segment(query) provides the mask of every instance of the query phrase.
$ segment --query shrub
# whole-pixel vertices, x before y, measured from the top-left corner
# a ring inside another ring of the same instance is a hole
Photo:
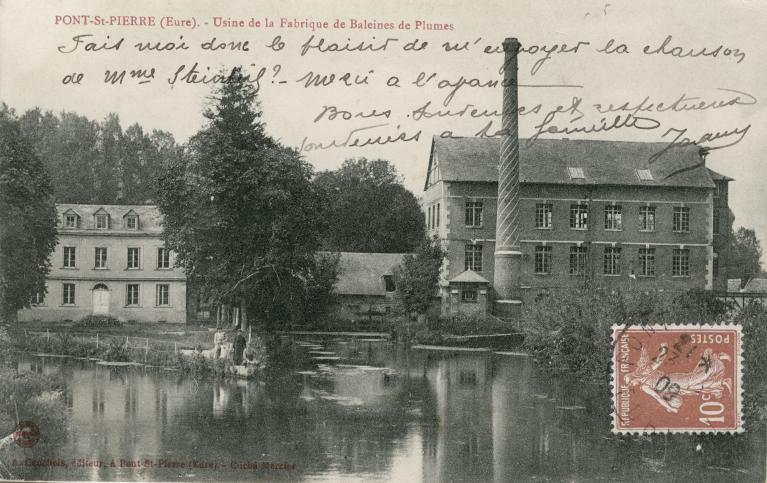
[[[122,325],[120,321],[113,317],[101,315],[90,315],[76,322],[72,327],[77,329],[88,328],[102,328],[119,327]]]
[[[565,289],[542,294],[524,310],[522,326],[525,336],[525,348],[535,357],[539,367],[554,374],[569,375],[602,383],[609,381],[610,360],[612,352],[611,326],[615,324],[642,325],[654,323],[661,324],[689,324],[712,323],[725,320],[728,307],[709,293],[700,291],[683,293],[654,290],[624,290],[601,288],[585,289]]]
[[[104,356],[104,360],[112,362],[126,362],[130,360],[128,349],[126,344],[112,340],[107,347]]]
[[[565,290],[540,296],[537,301],[526,308],[523,320],[523,329],[525,333],[524,348],[533,355],[539,369],[567,380],[588,380],[596,383],[602,393],[609,384],[612,350],[611,328],[613,324],[643,325],[648,324],[698,324],[724,322],[731,308],[710,293],[695,291],[682,294],[657,291],[624,291],[604,289],[591,290]],[[767,309],[756,301],[736,315],[734,321],[742,326],[744,349],[744,406],[747,428],[764,425],[767,420],[767,380],[763,377],[767,372]],[[605,405],[610,401],[604,397]]]

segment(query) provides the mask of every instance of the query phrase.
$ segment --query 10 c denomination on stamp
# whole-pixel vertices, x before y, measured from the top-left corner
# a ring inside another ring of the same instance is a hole
[[[712,433],[731,433],[743,431],[741,382],[742,378],[742,335],[740,326],[724,324],[711,325],[681,325],[613,326],[612,331],[614,346],[612,382],[613,412],[613,433],[661,433],[665,432]]]

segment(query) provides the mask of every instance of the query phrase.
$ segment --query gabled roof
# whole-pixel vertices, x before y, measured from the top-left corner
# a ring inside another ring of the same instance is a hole
[[[698,146],[675,147],[663,152],[668,147],[668,143],[551,139],[538,139],[532,142],[526,139],[520,139],[520,182],[579,185],[619,185],[715,188],[711,176],[722,176],[707,169],[703,163]],[[497,182],[500,147],[500,138],[444,138],[433,136],[428,172],[435,157],[439,159],[440,174],[443,181],[483,182]],[[585,179],[572,179],[568,173],[568,167],[583,168]],[[642,180],[637,174],[637,169],[649,169],[652,175],[652,180]],[[651,163],[652,158],[662,151],[660,156]]]
[[[62,215],[73,214],[74,214],[79,217],[82,218],[82,217],[75,209],[71,208],[70,208],[65,211],[62,212]]]
[[[465,270],[448,281],[451,283],[478,283],[489,284],[490,282],[486,279],[477,273],[471,270]]]
[[[139,216],[141,221],[140,233],[160,234],[162,230],[163,217],[156,205],[102,205],[80,204],[56,204],[58,215],[73,211],[82,217],[86,225],[80,228],[87,230],[93,228],[93,216],[97,214],[108,214],[112,220],[119,220],[126,214],[132,212]],[[117,233],[121,231],[128,232],[135,234],[137,230],[132,230],[122,229],[118,227],[112,227],[108,233]]]
[[[386,292],[383,277],[387,275],[393,275],[395,270],[402,262],[405,254],[340,252],[338,279],[334,287],[334,293],[342,295],[377,295],[384,296]]]
[[[128,210],[123,216],[123,218],[129,216],[140,216],[132,209]]]

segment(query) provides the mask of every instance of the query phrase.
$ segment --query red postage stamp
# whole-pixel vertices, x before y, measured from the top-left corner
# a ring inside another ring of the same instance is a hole
[[[741,327],[734,325],[721,324],[717,325],[683,325],[613,326],[614,355],[613,362],[613,433],[659,433],[663,432],[716,433],[743,432],[741,383],[742,355]]]

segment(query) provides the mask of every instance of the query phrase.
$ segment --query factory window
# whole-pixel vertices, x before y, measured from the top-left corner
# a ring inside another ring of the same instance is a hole
[[[552,246],[536,246],[535,249],[535,274],[550,274],[552,265]]]
[[[604,226],[605,230],[622,230],[622,207],[619,205],[609,205],[605,207],[604,216]]]
[[[471,270],[477,272],[482,272],[482,245],[467,244],[465,247],[465,270]]]
[[[473,201],[465,203],[465,225],[468,227],[478,227],[482,226],[482,216],[483,206],[482,202]]]
[[[640,231],[646,231],[650,232],[655,231],[655,206],[645,206],[640,208],[639,214],[640,220]]]
[[[655,276],[655,248],[639,248],[639,267],[641,276]]]
[[[587,229],[588,206],[584,204],[572,204],[570,208],[570,227],[573,229]]]
[[[673,231],[678,232],[688,232],[690,228],[689,225],[689,207],[674,207],[673,216]]]
[[[672,253],[672,276],[684,277],[689,276],[689,249],[674,249]]]
[[[552,228],[552,210],[553,212],[552,204],[546,203],[536,203],[535,224],[536,228],[541,229],[548,229]]]
[[[586,262],[587,248],[585,247],[573,246],[575,247],[570,247],[569,266],[569,273],[572,275],[576,275],[580,276],[585,275]]]
[[[604,252],[604,275],[620,275],[621,271],[621,266],[620,262],[621,254],[621,248],[611,247],[605,247]]]

